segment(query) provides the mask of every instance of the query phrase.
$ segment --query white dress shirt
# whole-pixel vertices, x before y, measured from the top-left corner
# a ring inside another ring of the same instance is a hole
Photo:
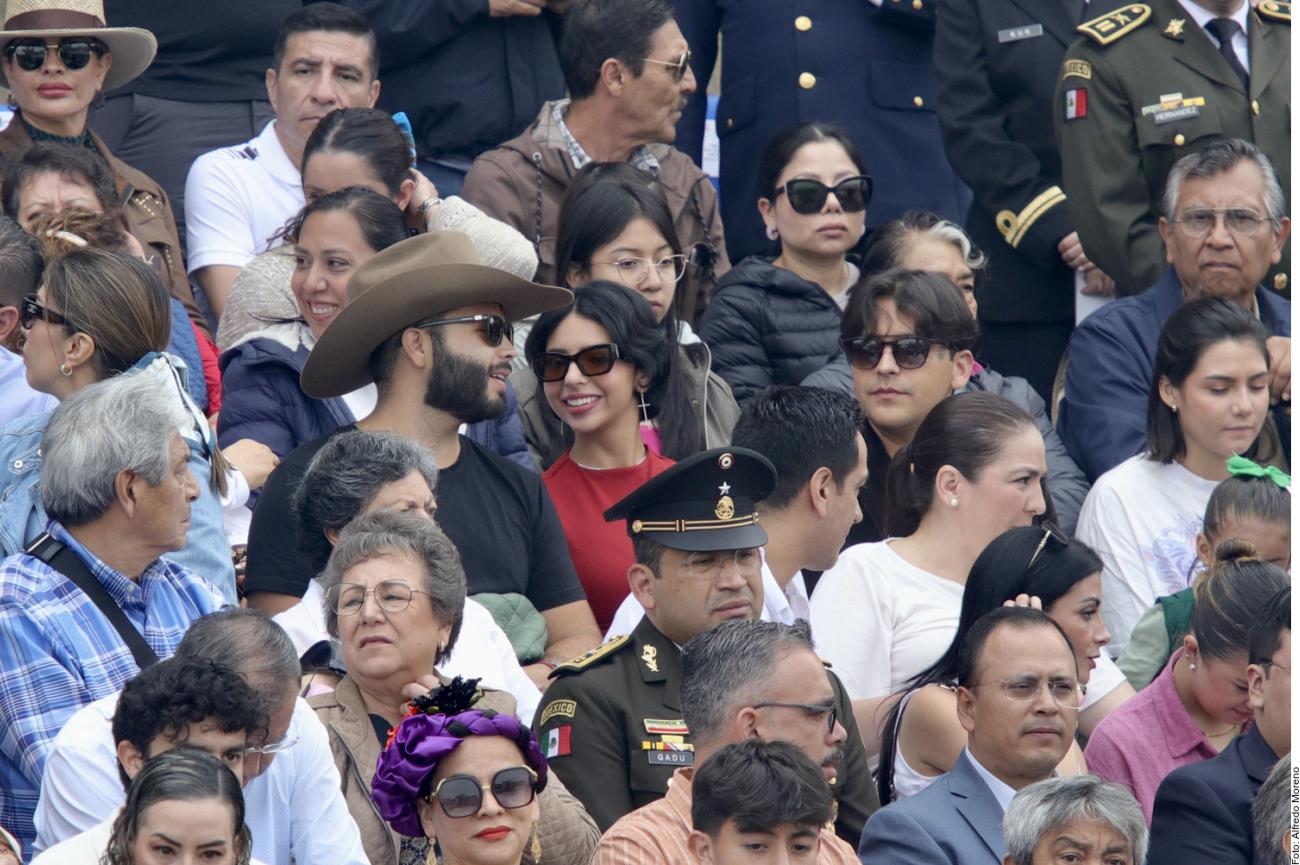
[[[980,763],[973,755],[967,747],[963,751],[978,774],[991,791],[1004,814],[1009,806],[1016,793],[1014,789],[996,777],[984,767]]]
[[[275,757],[268,769],[245,786],[246,824],[253,836],[253,857],[271,865],[368,865],[358,829],[342,796],[340,779],[329,745],[327,731],[305,700],[297,699],[287,735],[298,742]],[[37,854],[97,826],[125,804],[111,726],[117,702],[117,694],[97,700],[74,714],[57,735],[47,758],[35,818],[38,837],[33,849]],[[98,851],[94,858],[50,860],[51,864],[97,862]]]
[[[1216,17],[1227,17],[1236,21],[1240,28],[1232,40],[1232,49],[1248,74],[1251,69],[1247,31],[1251,4],[1243,0],[1237,11],[1228,16],[1218,16],[1191,0],[1180,0],[1180,4],[1201,29],[1205,30],[1206,23]],[[1207,30],[1206,35],[1212,45],[1217,49],[1219,44],[1216,38]],[[1198,94],[1183,94],[1188,97]]]

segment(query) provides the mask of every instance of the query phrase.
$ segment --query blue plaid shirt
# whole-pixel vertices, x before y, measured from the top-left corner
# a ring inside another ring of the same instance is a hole
[[[86,704],[115,692],[140,671],[129,649],[93,602],[69,579],[37,558],[21,553],[0,561],[0,821],[28,851],[36,836],[33,821],[44,763],[56,733],[73,713]],[[223,607],[222,595],[208,582],[165,558],[154,561],[135,582],[98,559],[53,520],[47,530],[76,554],[103,585],[160,658],[172,655],[191,621]]]

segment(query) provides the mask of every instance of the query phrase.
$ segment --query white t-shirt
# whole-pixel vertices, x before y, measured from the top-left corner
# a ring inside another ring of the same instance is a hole
[[[487,609],[471,598],[466,598],[462,627],[448,660],[437,668],[440,674],[450,677],[480,678],[482,686],[510,693],[516,700],[518,718],[530,724],[541,698],[541,692],[522,669],[507,635],[497,624]],[[312,579],[299,603],[273,618],[285,629],[300,655],[319,642],[329,639],[325,623],[324,596],[318,580]]]
[[[1178,463],[1160,464],[1140,455],[1130,458],[1101,476],[1092,487],[1082,507],[1076,531],[1077,538],[1092,547],[1103,560],[1102,585],[1102,612],[1112,639],[1106,650],[1112,658],[1119,657],[1141,615],[1160,597],[1187,588],[1196,560],[1195,539],[1202,526],[1205,507],[1217,483],[1197,476]]]
[[[811,599],[811,622],[818,652],[830,661],[852,699],[881,697],[900,690],[904,682],[938,660],[950,645],[959,621],[964,586],[925,571],[909,563],[892,550],[889,541],[856,545],[842,552],[836,564],[821,576]]]
[[[280,244],[271,240],[305,204],[299,169],[290,161],[279,140],[272,120],[255,139],[240,145],[218,149],[201,155],[193,162],[187,177],[185,191],[185,216],[189,273],[211,265],[243,267],[256,255]]]

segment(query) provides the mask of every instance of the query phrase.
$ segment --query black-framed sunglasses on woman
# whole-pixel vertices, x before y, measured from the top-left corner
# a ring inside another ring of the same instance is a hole
[[[841,340],[841,345],[851,365],[861,370],[868,371],[876,368],[882,359],[886,346],[891,351],[895,364],[902,369],[917,369],[924,365],[929,355],[931,346],[944,344],[940,341],[925,337],[907,336],[887,339],[879,337],[862,336],[849,339]]]
[[[502,769],[494,774],[489,785],[481,785],[477,778],[464,774],[445,777],[426,798],[429,803],[438,802],[447,817],[455,819],[473,816],[478,813],[482,806],[484,790],[490,790],[499,805],[506,809],[518,809],[526,806],[534,800],[539,776],[528,766],[516,766]]]
[[[66,317],[41,305],[35,295],[27,295],[21,302],[19,309],[21,327],[29,330],[37,319],[52,325],[61,325],[76,329]]]
[[[807,215],[821,212],[830,193],[834,193],[842,210],[847,213],[863,212],[872,198],[873,182],[868,175],[857,175],[840,181],[831,186],[810,178],[797,178],[789,180],[775,191],[774,197],[785,193],[793,210],[797,213]]]
[[[618,346],[612,343],[592,345],[572,355],[559,352],[549,351],[544,353],[535,369],[537,376],[544,382],[558,382],[565,378],[571,365],[576,364],[582,375],[589,378],[609,373],[621,356]]]
[[[92,54],[102,57],[107,53],[107,46],[97,39],[82,37],[66,37],[55,43],[48,43],[38,39],[21,39],[8,43],[5,47],[5,56],[22,70],[30,72],[39,70],[44,65],[51,50],[56,51],[63,66],[70,70],[80,70],[88,65]]]

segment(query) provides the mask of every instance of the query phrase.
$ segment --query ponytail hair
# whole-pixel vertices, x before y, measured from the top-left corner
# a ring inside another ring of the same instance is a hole
[[[1259,558],[1254,544],[1240,539],[1228,539],[1219,543],[1215,550],[1214,563],[1196,579],[1193,585],[1194,604],[1189,624],[1189,632],[1195,636],[1200,653],[1208,659],[1229,660],[1248,653],[1248,625],[1263,614],[1270,599],[1289,584],[1289,577],[1281,568]]]
[[[1266,476],[1232,475],[1216,485],[1207,503],[1202,530],[1205,537],[1214,544],[1224,539],[1225,523],[1231,520],[1246,520],[1253,519],[1265,524],[1289,524],[1291,497],[1288,489],[1281,487],[1272,479]]]
[[[912,441],[898,450],[890,464],[886,478],[885,509],[885,534],[892,537],[903,537],[913,534],[933,505],[937,473],[945,466],[952,466],[970,481],[977,480],[983,470],[1000,456],[1008,440],[1025,428],[1037,430],[1034,419],[1023,409],[1001,396],[981,390],[947,396],[922,421]]]

